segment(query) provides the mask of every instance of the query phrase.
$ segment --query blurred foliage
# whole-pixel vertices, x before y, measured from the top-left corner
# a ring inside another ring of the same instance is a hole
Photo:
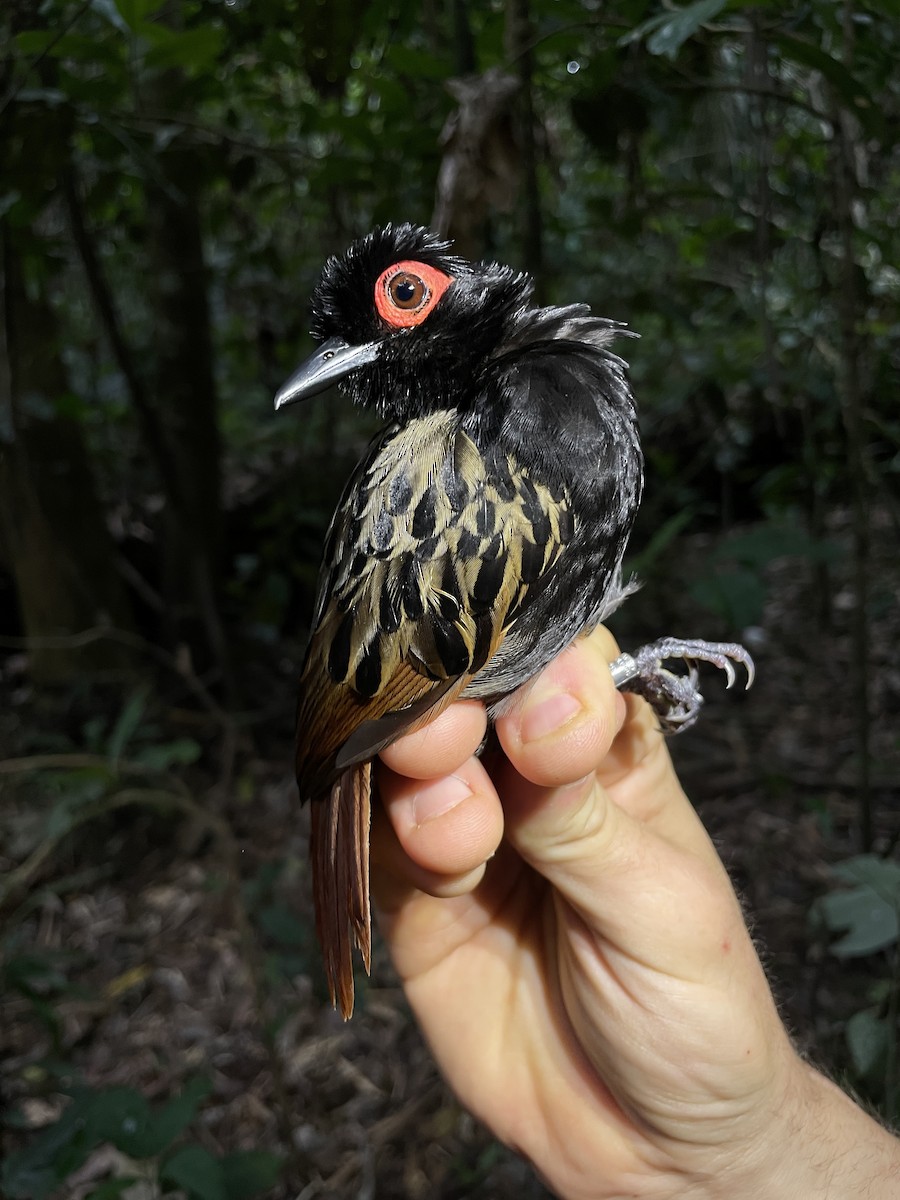
[[[8,679],[62,682],[64,717],[44,724],[10,705],[0,731],[32,765],[8,771],[3,803],[12,830],[5,901],[27,892],[62,842],[124,806],[199,812],[189,775],[199,761],[217,777],[213,798],[252,793],[253,779],[234,770],[235,750],[248,727],[229,713],[267,709],[285,640],[302,634],[310,611],[324,526],[347,470],[374,426],[334,397],[274,418],[271,395],[306,349],[307,298],[325,256],[385,219],[429,222],[453,99],[447,80],[497,67],[517,75],[530,104],[519,117],[520,203],[481,222],[483,253],[540,266],[539,291],[548,302],[586,301],[641,333],[628,350],[642,417],[649,484],[632,551],[661,613],[672,573],[729,636],[765,621],[768,567],[791,560],[821,628],[832,618],[831,567],[854,550],[860,619],[868,612],[866,528],[873,512],[899,532],[900,418],[895,394],[898,362],[900,34],[895,5],[862,0],[702,0],[676,7],[653,0],[530,0],[526,43],[512,43],[510,3],[426,0],[7,0],[0,12],[0,227],[4,318],[0,335],[0,648],[10,652]],[[201,1145],[177,1141],[206,1095],[200,1084],[156,1111],[138,1094],[73,1088],[63,1115],[4,1163],[3,1187],[10,1196],[49,1195],[100,1140],[153,1165],[159,1186],[205,1200],[254,1194],[278,1168],[267,1156],[217,1157]],[[896,879],[875,881],[875,860],[859,859],[820,912],[840,954],[896,952]],[[262,981],[310,967],[309,935],[280,897],[276,869],[249,882],[238,907],[273,949],[260,968]],[[59,1039],[54,1003],[68,988],[65,964],[15,941],[27,900],[5,931],[5,983]],[[850,1023],[850,1053],[862,1078],[888,1053],[896,1063],[896,980]],[[197,706],[215,733],[172,734],[141,678],[153,672],[169,704]],[[99,702],[84,677],[99,670],[117,682]],[[708,552],[682,564],[688,535],[708,535]],[[216,813],[206,831],[227,844],[227,822]],[[95,1196],[120,1194],[115,1179]]]
[[[415,6],[398,0],[347,0],[339,5],[202,0],[172,8],[159,0],[20,3],[3,15],[9,37],[3,75],[0,213],[30,291],[45,294],[58,316],[57,344],[43,349],[65,360],[67,389],[22,401],[78,420],[119,552],[153,590],[130,595],[140,624],[157,635],[167,622],[146,603],[164,592],[159,547],[168,535],[159,512],[174,502],[160,457],[134,404],[72,230],[72,191],[105,283],[128,363],[156,406],[161,332],[157,278],[173,267],[160,261],[153,233],[153,210],[185,186],[172,158],[188,156],[203,242],[227,530],[218,572],[218,606],[254,637],[300,627],[308,608],[319,538],[339,476],[368,428],[335,400],[275,419],[269,409],[272,392],[304,349],[307,296],[325,255],[381,220],[403,218],[428,222],[441,152],[440,132],[455,105],[443,83],[460,70],[460,18],[478,70],[506,63],[504,4]],[[889,381],[897,366],[896,72],[898,29],[888,6],[703,2],[661,11],[645,1],[532,3],[533,106],[542,131],[538,179],[544,243],[544,294],[556,301],[583,299],[639,330],[643,341],[629,348],[645,433],[651,487],[634,546],[639,552],[665,521],[688,509],[693,526],[796,515],[817,541],[827,509],[850,501],[839,305],[845,288],[834,186],[841,142],[848,139],[854,162],[852,253],[856,292],[854,317],[869,482],[896,507],[900,430]],[[524,217],[519,210],[487,221],[484,251],[516,261]],[[195,463],[216,450],[192,444]]]
[[[887,968],[869,986],[866,1004],[850,1016],[845,1031],[854,1085],[875,1102],[887,1121],[895,1128],[900,1116],[900,1025],[898,1021],[900,990],[900,864],[871,855],[859,855],[834,867],[834,888],[819,899],[812,911],[813,924],[830,936],[839,935],[829,946],[830,952],[843,961],[880,955]]]
[[[143,1179],[152,1179],[160,1186],[173,1183],[190,1200],[249,1200],[272,1188],[280,1166],[277,1156],[258,1151],[238,1152],[218,1158],[197,1143],[174,1144],[197,1115],[198,1106],[209,1095],[210,1085],[205,1079],[196,1079],[177,1097],[156,1109],[138,1092],[124,1087],[97,1090],[82,1086],[70,1086],[71,1101],[60,1120],[42,1130],[26,1149],[10,1154],[0,1167],[0,1180],[10,1200],[44,1200],[59,1191],[73,1171],[77,1170],[100,1143],[109,1143],[133,1164],[135,1174],[123,1173],[92,1191],[88,1200],[112,1200]],[[6,1121],[15,1124],[14,1113]]]

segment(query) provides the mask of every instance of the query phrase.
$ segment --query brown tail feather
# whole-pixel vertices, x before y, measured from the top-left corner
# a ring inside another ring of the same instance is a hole
[[[360,950],[367,973],[370,967],[371,949],[371,924],[369,894],[369,835],[371,800],[371,763],[367,762],[350,768],[341,775],[325,798],[313,802],[311,818],[311,852],[317,934],[322,948],[331,999],[346,1020],[352,1015],[354,998],[352,947],[353,941]]]

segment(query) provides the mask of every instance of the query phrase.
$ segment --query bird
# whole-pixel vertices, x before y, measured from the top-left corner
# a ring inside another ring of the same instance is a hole
[[[491,715],[575,639],[605,620],[637,586],[623,576],[623,559],[643,489],[643,458],[627,365],[611,345],[634,334],[618,321],[594,315],[586,303],[539,307],[530,275],[494,261],[472,262],[452,253],[452,244],[422,226],[394,222],[374,230],[327,261],[311,298],[312,334],[319,346],[277,392],[276,410],[310,398],[334,385],[385,421],[349,477],[329,527],[298,697],[295,768],[301,801],[311,801],[310,851],[317,930],[332,1004],[348,1019],[354,1006],[353,946],[370,969],[369,831],[374,787],[373,760],[392,740],[429,722],[458,697],[481,699]],[[617,660],[610,666],[617,687],[645,696],[666,733],[689,727],[700,712],[697,664],[705,660],[724,670],[730,687],[739,663],[753,679],[753,660],[739,644],[663,638]],[[664,666],[670,659],[687,663],[687,673]]]

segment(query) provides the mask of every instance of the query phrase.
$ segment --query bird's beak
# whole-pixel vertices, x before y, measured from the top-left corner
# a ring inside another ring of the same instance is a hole
[[[377,358],[379,344],[375,342],[358,345],[349,345],[342,337],[332,337],[323,343],[295,372],[281,387],[274,398],[276,411],[286,405],[315,396],[357,369],[373,362]]]

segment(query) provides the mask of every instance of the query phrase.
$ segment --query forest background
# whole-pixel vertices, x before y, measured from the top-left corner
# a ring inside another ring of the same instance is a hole
[[[335,394],[274,416],[272,394],[308,349],[307,298],[326,255],[386,219],[436,223],[469,255],[496,257],[530,270],[546,302],[585,301],[642,335],[627,347],[640,406],[649,482],[630,558],[645,584],[612,626],[623,644],[669,633],[745,639],[758,660],[759,684],[746,696],[723,698],[715,678],[700,728],[672,744],[680,769],[742,892],[784,1011],[801,1047],[897,1122],[900,866],[898,862],[900,425],[898,398],[900,11],[893,0],[700,1],[680,7],[651,0],[6,0],[0,13],[0,614],[0,1192],[12,1198],[184,1195],[194,1200],[263,1196],[540,1197],[540,1184],[454,1104],[419,1039],[382,951],[352,1023],[343,1027],[327,1005],[310,925],[303,814],[290,777],[293,698],[325,525],[343,480],[375,426]]]

